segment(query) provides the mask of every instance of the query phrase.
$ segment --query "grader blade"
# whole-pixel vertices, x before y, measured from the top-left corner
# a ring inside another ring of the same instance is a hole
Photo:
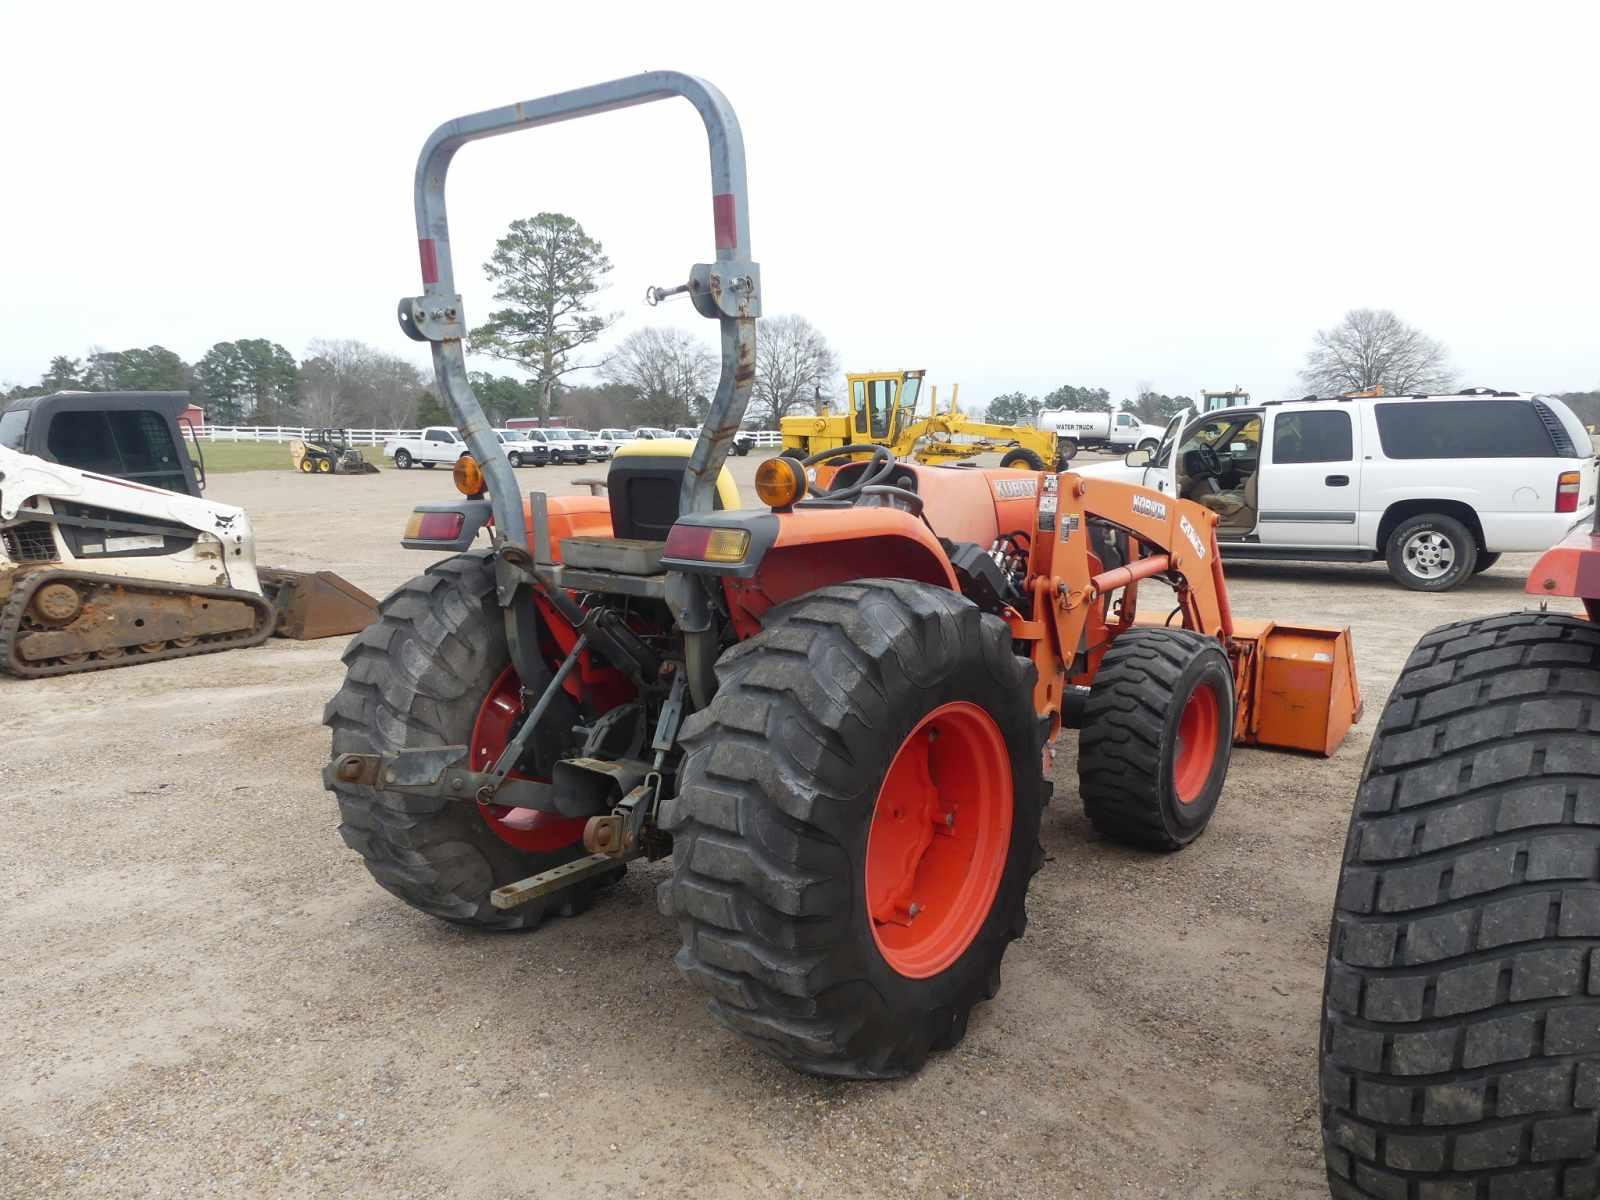
[[[353,635],[372,623],[377,617],[377,600],[329,570],[310,573],[274,568],[258,570],[262,586],[278,613],[274,636],[298,640],[314,640],[328,637]]]
[[[1230,648],[1234,669],[1237,709],[1234,743],[1304,751],[1330,757],[1362,713],[1362,702],[1349,629],[1235,618]]]

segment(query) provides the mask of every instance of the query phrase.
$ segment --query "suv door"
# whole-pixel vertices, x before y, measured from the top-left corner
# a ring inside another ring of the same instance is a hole
[[[1349,405],[1324,404],[1299,408],[1269,408],[1257,484],[1258,531],[1260,543],[1269,545],[1352,548],[1356,545],[1360,486],[1360,430]]]
[[[1138,480],[1143,486],[1171,495],[1176,495],[1176,446],[1184,425],[1196,416],[1194,409],[1188,409],[1172,418],[1165,429],[1160,444],[1150,462],[1143,470],[1142,478]]]

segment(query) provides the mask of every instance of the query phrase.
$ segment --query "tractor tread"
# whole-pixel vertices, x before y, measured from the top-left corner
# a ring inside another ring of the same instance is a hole
[[[1352,814],[1330,932],[1320,1052],[1324,1148],[1330,1191],[1347,1199],[1444,1197],[1572,1200],[1600,1195],[1600,728],[1600,631],[1582,619],[1523,612],[1459,622],[1426,633],[1411,654],[1379,721]]]
[[[674,836],[674,874],[657,892],[661,909],[678,921],[682,942],[677,965],[710,996],[709,1008],[719,1021],[794,1068],[818,1075],[890,1079],[917,1071],[929,1052],[959,1042],[970,1007],[993,994],[1006,945],[1024,932],[1026,883],[1044,859],[1036,834],[1043,779],[1016,781],[1017,820],[1031,848],[1003,917],[953,969],[940,1004],[897,1012],[855,949],[864,912],[850,852],[876,800],[879,781],[870,775],[888,737],[898,743],[905,718],[891,698],[909,691],[952,686],[957,677],[1007,699],[1011,714],[994,714],[1027,739],[1032,763],[1038,764],[1041,732],[1032,712],[1033,666],[1013,654],[1008,627],[954,592],[901,580],[872,580],[826,587],[768,613],[763,631],[726,652],[718,662],[719,692],[711,705],[684,722],[678,791],[663,807],[662,824]]]

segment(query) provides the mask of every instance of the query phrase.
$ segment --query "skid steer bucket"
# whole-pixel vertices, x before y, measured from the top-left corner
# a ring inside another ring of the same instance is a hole
[[[1298,750],[1331,756],[1353,724],[1360,719],[1363,707],[1349,629],[1235,618],[1231,648],[1237,697],[1236,744]]]
[[[273,568],[258,571],[264,592],[278,611],[274,635],[297,640],[313,640],[328,637],[353,635],[373,622],[377,615],[377,600],[333,572],[321,571],[311,573]]]

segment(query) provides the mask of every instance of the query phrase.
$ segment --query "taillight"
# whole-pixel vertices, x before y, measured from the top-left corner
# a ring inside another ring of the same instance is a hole
[[[465,514],[458,512],[414,512],[407,525],[404,537],[409,540],[452,542],[460,536],[465,522]]]
[[[1571,513],[1577,511],[1581,482],[1581,474],[1575,470],[1559,474],[1556,490],[1555,511],[1559,513]]]
[[[742,562],[748,549],[750,536],[747,530],[676,524],[670,530],[662,553],[664,558],[730,563]]]

